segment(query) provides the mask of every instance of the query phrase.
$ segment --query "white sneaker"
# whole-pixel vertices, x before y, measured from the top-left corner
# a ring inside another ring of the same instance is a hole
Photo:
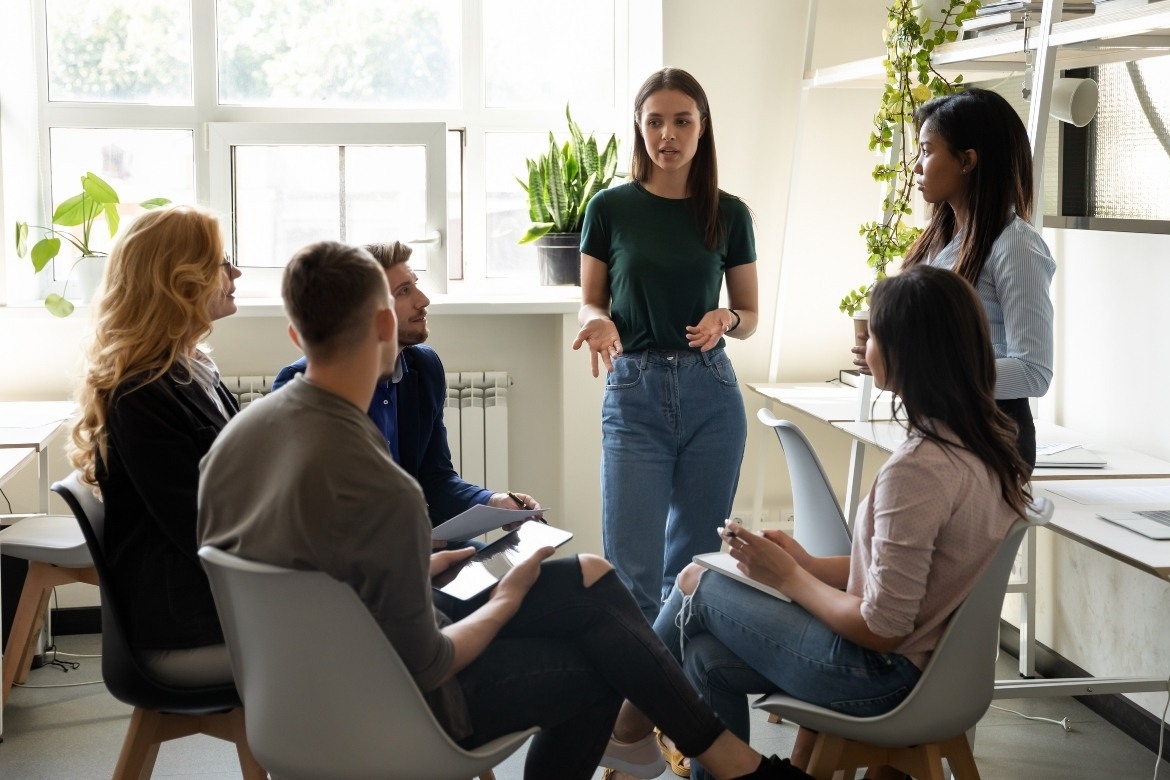
[[[635,742],[629,743],[622,742],[611,736],[600,765],[626,773],[638,778],[658,778],[667,768],[655,739],[655,735],[652,730],[647,736]]]

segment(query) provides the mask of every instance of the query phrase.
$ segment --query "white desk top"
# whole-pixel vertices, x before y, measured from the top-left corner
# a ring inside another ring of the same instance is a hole
[[[859,406],[859,389],[835,382],[818,383],[784,383],[780,384],[758,383],[747,383],[749,388],[769,399],[803,412],[826,422],[853,421],[857,419]],[[883,420],[893,419],[892,408],[893,394],[875,389],[871,397],[870,419]]]
[[[77,410],[77,404],[73,401],[47,401],[43,402],[0,402],[0,448],[23,448],[30,447],[39,452],[58,433]]]
[[[1079,443],[1106,459],[1104,468],[1037,468],[1032,475],[1032,481],[1093,479],[1162,478],[1170,477],[1170,462],[1118,446],[1098,443],[1063,426],[1037,421],[1037,441],[1044,443]],[[866,444],[891,453],[906,439],[906,430],[899,422],[885,420],[862,423],[835,421],[832,425]]]
[[[1034,486],[1035,493],[1050,498],[1056,506],[1053,517],[1047,528],[1164,580],[1170,580],[1170,541],[1157,541],[1096,517],[1097,513],[1104,510],[1166,509],[1170,502],[1130,501],[1118,500],[1128,488],[1137,489],[1153,488],[1170,492],[1170,479],[1137,479],[1109,482],[1106,486],[1101,483],[1061,482]],[[1089,499],[1100,503],[1082,503],[1054,492],[1069,487],[1076,488],[1095,486],[1109,489],[1094,492],[1115,494],[1110,497],[1101,497]]]

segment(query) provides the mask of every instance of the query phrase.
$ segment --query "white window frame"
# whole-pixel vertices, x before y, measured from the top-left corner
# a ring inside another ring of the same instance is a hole
[[[23,61],[7,65],[0,77],[0,94],[5,100],[0,149],[5,165],[0,165],[5,271],[0,283],[0,303],[30,304],[50,290],[51,278],[47,272],[33,277],[25,259],[15,257],[11,224],[16,218],[42,225],[51,213],[48,143],[50,127],[165,129],[188,129],[195,139],[193,167],[196,202],[230,215],[230,199],[211,191],[231,175],[230,158],[212,157],[212,126],[283,125],[286,142],[305,143],[319,125],[378,126],[384,143],[388,127],[422,123],[447,125],[464,133],[462,256],[463,280],[451,285],[467,294],[519,291],[515,280],[486,278],[486,218],[485,141],[487,133],[561,131],[565,125],[563,105],[541,109],[484,108],[482,0],[463,0],[461,102],[459,109],[410,109],[222,106],[218,103],[215,49],[216,29],[214,0],[191,0],[193,103],[183,107],[48,101],[44,0],[17,0],[15,9],[6,9],[6,30],[0,34],[0,43],[27,43],[4,48]],[[574,107],[574,117],[587,132],[619,135],[622,159],[629,159],[633,95],[644,76],[662,65],[662,0],[614,0],[614,102],[609,107]],[[435,258],[428,282],[433,291],[447,290],[446,263],[440,278]],[[428,195],[444,201],[434,214],[446,214],[446,180],[437,189],[428,185]],[[445,140],[428,160],[445,163]],[[445,218],[435,229],[449,245]],[[279,285],[273,282],[265,297],[278,297]],[[33,51],[29,60],[19,54],[28,47]],[[523,160],[517,160],[517,171],[523,171]],[[35,94],[27,86],[35,80]]]
[[[447,129],[445,123],[429,122],[425,123],[300,123],[209,123],[207,137],[210,160],[210,205],[221,217],[227,244],[233,243],[235,234],[233,149],[242,146],[276,145],[281,146],[424,146],[426,150],[426,223],[423,235],[395,237],[416,247],[426,245],[432,250],[427,253],[426,275],[432,288],[440,294],[447,292],[447,174],[446,157]],[[272,289],[278,289],[282,268],[248,268],[244,261],[245,272],[236,283],[241,297],[270,297]]]

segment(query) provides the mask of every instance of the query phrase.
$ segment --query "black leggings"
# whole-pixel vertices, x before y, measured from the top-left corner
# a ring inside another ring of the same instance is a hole
[[[1017,423],[1018,429],[1017,445],[1019,453],[1029,467],[1029,472],[1034,470],[1036,459],[1036,438],[1035,427],[1028,398],[1019,398],[1017,399],[996,399],[997,406]]]
[[[587,588],[576,557],[544,562],[540,575],[518,611],[481,655],[459,674],[474,732],[460,744],[470,749],[510,732],[538,725],[541,729],[528,749],[525,778],[591,778],[601,759],[623,698],[629,700],[677,743],[679,750],[693,756],[708,749],[725,727],[685,677],[684,673],[644,618],[632,596],[612,570]],[[436,593],[436,604],[455,620],[478,606],[482,601],[452,603],[448,598]]]

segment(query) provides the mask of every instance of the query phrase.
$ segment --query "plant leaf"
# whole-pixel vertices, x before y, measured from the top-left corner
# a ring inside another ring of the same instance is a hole
[[[109,230],[109,234],[111,238],[116,234],[120,223],[120,216],[118,212],[116,203],[108,203],[104,205],[104,209]]]
[[[551,231],[554,226],[552,223],[543,222],[545,223],[536,223],[531,226],[518,242],[518,244],[527,244],[540,238]]]
[[[551,144],[548,171],[548,194],[549,214],[557,232],[562,232],[566,219],[568,207],[568,199],[565,186],[564,174],[557,146],[555,141]]]
[[[27,244],[29,228],[28,223],[24,222],[17,222],[15,230],[16,248],[18,256],[22,258],[27,254],[28,248]]]
[[[57,256],[61,247],[61,240],[55,236],[44,238],[32,247],[31,260],[35,272],[40,272],[48,262]]]
[[[45,307],[53,316],[61,318],[69,316],[74,310],[74,305],[57,293],[50,293],[45,300]]]
[[[53,224],[69,227],[81,225],[85,221],[86,213],[85,206],[86,196],[84,192],[67,199],[59,204],[52,217]]]
[[[116,204],[120,201],[117,194],[109,184],[92,172],[87,172],[81,179],[83,191],[95,201],[102,204]]]
[[[169,198],[154,198],[141,202],[139,205],[147,210],[163,206],[168,205],[172,202]]]

